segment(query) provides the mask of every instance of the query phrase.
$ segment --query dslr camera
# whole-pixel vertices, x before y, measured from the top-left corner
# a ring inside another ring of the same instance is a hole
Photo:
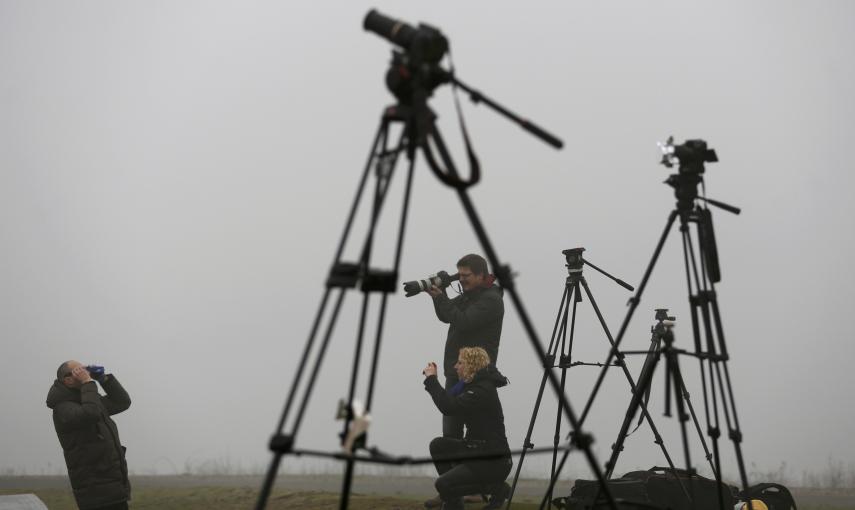
[[[412,281],[404,282],[403,285],[406,297],[411,297],[416,295],[423,291],[427,291],[432,285],[443,289],[449,286],[454,281],[459,280],[459,273],[454,273],[453,275],[449,275],[447,271],[439,271],[439,272],[424,279]]]

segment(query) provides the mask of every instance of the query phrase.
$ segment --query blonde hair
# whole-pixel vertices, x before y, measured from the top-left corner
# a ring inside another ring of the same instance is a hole
[[[475,374],[480,370],[488,366],[491,361],[489,356],[483,348],[479,347],[465,347],[460,349],[459,354],[459,360],[462,364],[463,380],[470,383]]]

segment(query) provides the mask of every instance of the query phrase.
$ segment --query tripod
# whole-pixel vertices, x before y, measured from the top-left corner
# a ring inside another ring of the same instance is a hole
[[[436,175],[445,183],[455,189],[479,241],[502,286],[510,296],[533,348],[542,360],[545,354],[514,285],[509,267],[501,264],[466,190],[477,181],[477,161],[467,142],[472,178],[468,182],[461,180],[435,122],[436,116],[427,105],[427,99],[439,84],[450,83],[468,92],[473,100],[484,103],[558,149],[563,143],[537,126],[517,116],[456,79],[453,74],[440,68],[438,64],[447,49],[447,41],[438,30],[424,25],[415,28],[371,10],[366,17],[364,26],[404,48],[405,52],[394,52],[387,83],[399,102],[384,110],[326,283],[326,288],[312,326],[282,414],[269,446],[274,455],[266,475],[256,506],[259,510],[265,507],[282,458],[286,454],[323,456],[346,461],[339,508],[347,509],[355,462],[406,463],[409,458],[392,459],[375,448],[366,449],[367,431],[373,400],[388,295],[396,290],[416,155],[420,151]],[[363,295],[346,405],[343,406],[344,426],[341,435],[344,451],[327,453],[295,448],[298,432],[347,290],[358,286]],[[394,266],[390,271],[373,268],[371,262],[375,231],[399,157],[403,153],[407,156],[408,166],[402,209],[397,231]],[[357,262],[342,262],[342,254],[372,168],[375,168],[374,195],[371,203],[369,227]],[[375,293],[381,294],[369,375],[364,413],[356,413],[354,406],[370,298]],[[285,428],[330,298],[335,293],[334,304],[290,431]],[[561,392],[559,398],[568,420],[579,437],[586,438],[565,395]],[[581,445],[592,469],[602,484],[605,480],[588,442]],[[402,125],[398,142],[390,145],[390,127],[396,124]],[[558,392],[559,384],[551,373],[550,384]],[[617,509],[606,487],[606,497],[613,510]],[[367,450],[371,456],[358,455],[360,450]],[[437,151],[442,167],[438,164],[433,148]]]
[[[510,508],[527,450],[534,448],[531,438],[541,403],[548,373],[557,368],[561,369],[560,387],[563,394],[565,387],[567,369],[577,366],[603,366],[603,363],[593,363],[573,360],[572,351],[575,331],[577,304],[583,300],[580,288],[580,284],[593,308],[612,349],[616,348],[615,343],[606,323],[583,274],[583,266],[588,265],[628,290],[633,291],[633,287],[618,279],[591,263],[582,256],[584,248],[575,248],[562,251],[565,256],[568,274],[544,364],[544,374],[541,381],[527,432],[509,496],[507,507]],[[556,467],[561,424],[562,408],[559,406],[556,418],[550,476],[551,481],[544,496],[541,508],[552,499],[552,493],[555,482],[570,450],[566,450],[559,467]],[[672,470],[674,465],[657,429],[644,404],[642,402],[643,415],[649,424],[656,440]],[[618,353],[617,361],[609,363],[622,368],[633,394],[638,394],[635,381],[623,360],[623,355]],[[587,414],[583,414],[578,421],[583,425]],[[570,311],[572,301],[572,315]]]
[[[636,293],[629,301],[629,308],[615,340],[615,345],[597,379],[591,395],[597,394],[613,358],[620,354],[618,349],[674,222],[679,217],[694,343],[694,356],[699,359],[707,434],[711,440],[713,451],[713,469],[720,491],[722,486],[722,470],[718,440],[721,435],[721,414],[728,429],[728,435],[733,444],[743,489],[749,488],[741,447],[742,435],[736,410],[732,385],[727,363],[729,358],[714,285],[720,281],[721,277],[711,212],[707,205],[712,205],[738,215],[741,209],[698,195],[698,186],[703,184],[704,163],[718,161],[715,152],[702,140],[690,140],[681,145],[674,145],[671,137],[668,142],[662,146],[664,153],[662,163],[669,168],[679,164],[679,172],[672,175],[664,182],[675,189],[676,207],[672,210]],[[625,435],[621,435],[615,443],[606,471],[609,477],[613,473]],[[698,250],[690,232],[694,223]]]
[[[618,456],[622,451],[630,427],[639,407],[644,408],[650,393],[650,381],[659,358],[662,352],[684,354],[690,354],[673,348],[673,335],[671,328],[675,317],[668,316],[668,309],[656,309],[655,318],[657,322],[651,329],[651,343],[648,351],[624,351],[623,355],[642,354],[646,355],[639,377],[639,389],[634,392],[616,440],[612,448],[612,454],[606,466],[607,477],[611,479]],[[678,402],[679,417],[682,423],[690,417],[684,412],[687,407],[712,471],[716,474],[717,468],[712,462],[712,455],[709,450],[683,379],[676,358],[672,359],[666,356],[666,365],[665,416],[670,417],[671,384],[674,384],[674,393]],[[689,461],[687,440],[684,433],[683,440],[688,469],[691,465]],[[672,472],[675,467],[671,465]],[[666,347],[662,346],[665,341]]]

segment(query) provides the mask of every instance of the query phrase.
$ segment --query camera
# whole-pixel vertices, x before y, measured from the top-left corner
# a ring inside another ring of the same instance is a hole
[[[89,373],[91,378],[98,380],[104,377],[105,373],[105,368],[102,366],[93,365],[89,365],[85,367]]]
[[[413,281],[405,282],[403,284],[406,297],[411,297],[423,291],[427,291],[432,286],[436,286],[443,289],[449,286],[454,281],[459,280],[459,273],[457,273],[450,275],[445,271],[439,271],[438,273],[429,276],[425,279]]]
[[[364,18],[363,26],[365,30],[373,32],[394,44],[404,49],[410,57],[419,62],[426,62],[432,64],[438,63],[448,51],[449,44],[447,38],[437,29],[423,23],[415,27],[396,19],[384,15],[373,9]]]
[[[688,140],[680,145],[674,145],[674,140],[672,135],[664,144],[660,142],[659,145],[663,153],[661,164],[669,168],[678,165],[680,173],[689,173],[700,174],[704,172],[704,162],[718,162],[717,155],[713,149],[708,148],[706,141],[700,139]]]

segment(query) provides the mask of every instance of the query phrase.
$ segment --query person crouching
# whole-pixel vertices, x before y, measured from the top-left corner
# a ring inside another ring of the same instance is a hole
[[[466,428],[466,433],[463,439],[444,437],[434,438],[430,444],[430,452],[439,476],[435,483],[445,510],[463,509],[463,495],[479,493],[492,495],[486,508],[500,508],[509,494],[510,488],[504,481],[510,473],[512,462],[505,432],[503,411],[496,389],[507,385],[508,381],[495,367],[490,365],[490,358],[484,349],[479,347],[465,347],[460,349],[457,362],[454,366],[460,381],[447,392],[438,381],[436,364],[431,361],[423,371],[425,388],[443,415],[462,417]],[[466,460],[454,457],[491,455],[495,457]]]

